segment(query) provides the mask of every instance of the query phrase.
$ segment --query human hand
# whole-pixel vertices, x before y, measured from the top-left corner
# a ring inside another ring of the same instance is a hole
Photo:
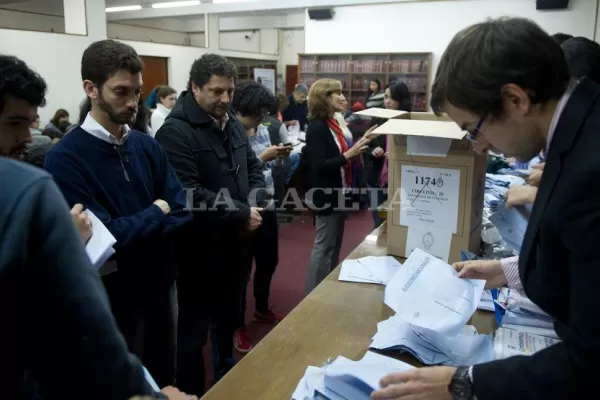
[[[533,186],[538,187],[539,187],[543,173],[543,167],[540,169],[534,169],[531,173],[527,179],[527,183]]]
[[[540,163],[533,166],[530,168],[537,170],[543,171],[545,167],[545,162],[541,163]]]
[[[374,158],[381,158],[385,156],[385,152],[384,151],[381,147],[378,147],[374,149],[371,154]]]
[[[279,144],[278,147],[278,156],[281,157],[288,157],[293,149],[293,146],[289,145]]]
[[[164,214],[167,215],[170,213],[170,208],[169,204],[165,201],[161,199],[157,199],[153,204],[159,207]]]
[[[292,126],[298,124],[298,120],[291,120],[289,121],[285,121],[284,123],[286,127]]]
[[[84,245],[88,242],[92,235],[93,235],[91,222],[87,213],[83,211],[83,205],[78,203],[70,211],[71,217],[74,224]]]
[[[249,222],[249,229],[250,231],[254,231],[259,228],[262,224],[262,217],[259,213],[264,209],[256,207],[251,207],[250,211]]]
[[[389,152],[385,152],[385,154],[384,155],[386,160],[389,160]]]
[[[458,277],[468,279],[479,279],[486,280],[485,288],[487,289],[503,287],[507,285],[507,281],[503,271],[501,261],[497,260],[471,260],[473,261],[458,262],[453,264],[453,266],[458,273]]]
[[[395,373],[390,374],[381,379],[380,384],[382,388],[372,393],[371,398],[374,400],[394,400],[398,399],[415,400],[423,399],[432,400],[451,400],[452,397],[449,391],[449,386],[456,370],[455,367],[440,366],[438,367],[432,367],[418,368],[403,372]]]
[[[268,162],[274,160],[279,157],[280,150],[279,146],[270,146],[265,149],[259,156],[260,159],[264,162]]]
[[[169,400],[198,400],[198,397],[193,395],[189,395],[182,392],[178,389],[174,387],[170,386],[169,386],[162,389],[161,392],[162,393],[167,396]]]
[[[511,208],[515,206],[519,206],[534,203],[538,188],[533,186],[517,185],[512,185],[508,190],[506,194],[506,207]]]
[[[375,125],[369,129],[350,149],[343,154],[347,160],[351,159],[359,155],[367,149],[369,142],[379,135],[371,133],[378,125]]]

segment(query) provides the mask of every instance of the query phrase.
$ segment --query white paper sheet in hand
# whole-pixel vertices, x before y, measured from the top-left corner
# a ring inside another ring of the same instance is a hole
[[[435,331],[441,334],[457,334],[468,321],[476,310],[484,288],[485,281],[464,279],[458,277],[453,267],[419,249],[415,249],[387,286],[385,290],[384,302],[395,311],[396,315],[411,324]]]
[[[117,241],[106,227],[95,215],[92,211],[86,210],[91,223],[93,234],[86,246],[86,251],[93,265],[98,271],[115,252],[115,251],[112,247]]]

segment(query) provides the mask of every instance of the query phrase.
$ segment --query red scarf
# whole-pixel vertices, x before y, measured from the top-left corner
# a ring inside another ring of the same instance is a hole
[[[329,118],[327,122],[330,129],[334,132],[341,149],[341,154],[344,154],[348,149],[348,145],[345,138],[342,130],[337,121],[333,118]],[[351,163],[349,159],[344,165],[345,184],[346,188],[351,188],[352,183],[351,168]]]

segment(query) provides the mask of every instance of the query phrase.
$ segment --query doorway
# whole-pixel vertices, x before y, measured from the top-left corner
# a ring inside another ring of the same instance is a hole
[[[168,58],[163,57],[141,56],[140,57],[144,63],[144,70],[142,75],[144,84],[144,98],[146,98],[151,91],[157,86],[168,85]]]
[[[286,94],[288,95],[292,93],[295,86],[298,82],[298,65],[286,65],[286,78],[285,82],[286,86]]]

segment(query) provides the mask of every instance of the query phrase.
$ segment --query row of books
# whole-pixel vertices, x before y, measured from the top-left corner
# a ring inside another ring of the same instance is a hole
[[[320,60],[316,62],[310,59],[301,59],[301,73],[313,73],[317,72],[328,73],[387,73],[389,68],[389,73],[423,73],[427,71],[428,64],[427,60],[394,60],[390,61],[384,60]]]
[[[410,73],[425,72],[427,71],[428,61],[426,60],[392,60],[390,67],[390,73]]]

